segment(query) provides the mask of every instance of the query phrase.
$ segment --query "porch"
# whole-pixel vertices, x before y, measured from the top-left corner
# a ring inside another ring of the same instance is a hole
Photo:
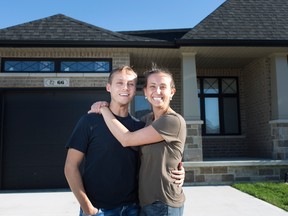
[[[209,138],[201,136],[201,121],[187,121],[187,136],[184,154],[184,165],[186,173],[185,184],[188,185],[210,185],[231,184],[239,182],[250,182],[273,181],[284,181],[285,176],[288,172],[288,126],[287,121],[270,121],[268,126],[269,126],[271,134],[268,134],[268,139],[264,142],[259,142],[258,148],[250,148],[245,136],[236,136],[213,138]],[[209,143],[214,142],[214,146]],[[252,147],[256,145],[250,143]],[[210,145],[210,150],[206,147]]]

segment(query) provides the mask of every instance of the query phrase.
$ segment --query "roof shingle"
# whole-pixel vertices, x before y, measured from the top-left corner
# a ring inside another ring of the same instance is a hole
[[[159,40],[141,37],[132,36],[119,33],[111,31],[83,22],[74,19],[61,14],[56,15],[34,21],[10,27],[4,29],[0,29],[0,40],[18,40],[26,41],[24,40],[49,41],[90,41],[121,42],[128,41],[132,42],[143,41],[159,41]]]
[[[213,12],[197,25],[181,38],[181,39],[221,40],[288,40],[288,0],[227,0]]]

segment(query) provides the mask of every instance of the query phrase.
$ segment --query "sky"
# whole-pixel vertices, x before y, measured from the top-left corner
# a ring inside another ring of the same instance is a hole
[[[138,0],[2,0],[0,6],[0,29],[52,16],[58,14],[63,14],[70,17],[108,30],[115,31],[147,30],[192,28],[222,4],[226,0]]]

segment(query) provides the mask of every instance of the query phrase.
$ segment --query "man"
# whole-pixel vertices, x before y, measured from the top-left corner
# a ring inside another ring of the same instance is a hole
[[[80,216],[93,215],[125,215],[134,216],[138,215],[139,206],[138,205],[138,180],[137,178],[139,166],[139,159],[138,152],[131,148],[124,148],[111,133],[105,123],[102,115],[91,113],[83,116],[77,124],[66,146],[68,150],[65,166],[65,175],[69,185],[80,205]],[[128,105],[135,95],[136,91],[137,74],[128,65],[111,71],[106,88],[109,93],[110,91],[111,99],[109,107],[118,120],[126,126],[130,131],[134,131],[144,127],[145,124],[133,118],[128,112]],[[84,170],[82,175],[80,170],[80,166],[85,157]]]

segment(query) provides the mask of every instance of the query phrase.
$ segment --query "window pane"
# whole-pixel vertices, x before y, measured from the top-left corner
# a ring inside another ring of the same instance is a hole
[[[37,71],[37,62],[28,61],[24,61],[23,63],[22,61],[22,71],[28,72],[31,71]]]
[[[73,72],[77,71],[77,63],[75,62],[61,62],[61,72],[69,72],[69,71]]]
[[[4,69],[6,72],[10,72],[10,71],[12,72],[17,71],[21,71],[21,62],[17,61],[5,61],[4,65],[5,63]]]
[[[224,98],[223,100],[224,108],[223,106],[224,114],[224,130],[226,134],[235,134],[239,133],[238,113],[238,111],[237,98]]]
[[[102,71],[106,72],[104,71],[108,72],[110,70],[110,66],[109,62],[101,61],[103,62],[95,62],[95,71]]]
[[[237,93],[237,83],[235,78],[225,78],[227,79],[222,79],[222,93]]]
[[[218,83],[218,79],[212,78],[207,78],[209,79],[204,79],[204,94],[217,94],[219,91]]]
[[[151,112],[151,108],[149,102],[145,99],[144,95],[136,95],[134,98],[134,113],[135,111],[134,115],[136,118],[140,118],[146,114],[150,112]]]
[[[77,62],[77,70],[80,72],[90,71],[94,71],[94,62]]]
[[[198,98],[198,108],[200,112],[200,116],[202,116],[201,111],[201,100],[199,96]]]
[[[5,64],[4,68],[5,72],[47,72],[54,71],[54,62],[48,61],[5,61],[4,66]]]
[[[201,92],[200,87],[201,89],[200,84],[200,79],[197,79],[197,86],[198,94],[202,93]]]
[[[205,113],[206,117],[205,121],[206,125],[206,134],[219,134],[220,132],[219,113],[219,105],[218,98],[205,98]]]
[[[64,61],[62,62],[61,63],[61,71],[64,72],[109,72],[110,70],[110,62],[108,61],[81,61],[77,62],[73,61]]]
[[[40,64],[40,71],[43,72],[48,72],[55,71],[54,66],[54,62],[44,61],[42,61],[38,64]]]

